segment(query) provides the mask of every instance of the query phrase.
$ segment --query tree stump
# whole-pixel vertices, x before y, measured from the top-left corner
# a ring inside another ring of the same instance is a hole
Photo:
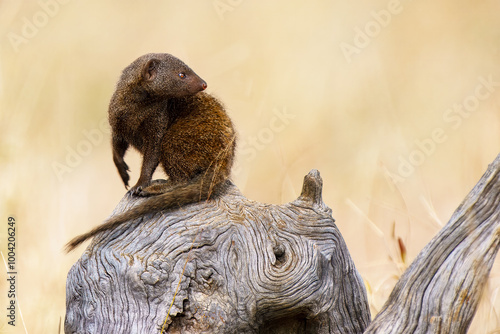
[[[179,210],[149,215],[102,234],[95,238],[79,260],[70,270],[67,280],[67,311],[65,325],[65,333],[177,333],[362,333],[369,323],[370,315],[364,284],[352,261],[344,241],[331,215],[331,210],[321,201],[322,181],[317,171],[312,171],[305,178],[301,196],[293,202],[283,205],[269,205],[247,200],[233,184],[227,193],[217,199],[186,206]],[[126,195],[119,204],[114,213],[122,212],[143,200]]]
[[[481,294],[500,244],[500,154],[440,232],[421,252],[400,279],[382,310],[371,323],[365,288],[331,215],[331,210],[323,203],[321,195],[322,182],[318,172],[314,170],[305,177],[302,193],[298,199],[285,205],[267,205],[251,201],[242,196],[235,186],[218,199],[187,206],[175,211],[149,215],[97,236],[67,275],[67,311],[65,325],[65,333],[332,333],[466,333],[472,320]],[[114,212],[121,212],[142,200],[125,196]]]

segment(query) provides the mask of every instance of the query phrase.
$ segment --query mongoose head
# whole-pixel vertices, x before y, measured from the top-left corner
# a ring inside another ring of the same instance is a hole
[[[163,53],[157,53],[155,54],[147,54],[140,57],[136,60],[123,71],[122,80],[129,84],[133,84],[135,87],[139,87],[151,96],[163,98],[180,97],[193,95],[207,88],[206,82],[197,75],[192,69],[179,59],[169,54]]]

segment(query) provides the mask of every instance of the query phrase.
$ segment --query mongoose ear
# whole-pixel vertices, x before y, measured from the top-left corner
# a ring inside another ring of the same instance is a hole
[[[148,61],[144,67],[143,72],[143,77],[146,81],[150,81],[154,80],[157,74],[160,61],[157,59],[152,59]]]

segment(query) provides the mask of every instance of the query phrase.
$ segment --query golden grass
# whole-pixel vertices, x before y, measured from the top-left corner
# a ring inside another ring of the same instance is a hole
[[[299,195],[303,176],[313,167],[320,170],[324,180],[324,200],[331,208],[361,274],[367,283],[373,314],[380,308],[403,270],[446,221],[500,150],[499,85],[464,116],[447,112],[455,104],[471,102],[481,78],[500,82],[498,2],[403,1],[388,23],[371,32],[372,36],[348,62],[340,47],[343,42],[354,46],[356,31],[376,22],[372,13],[387,9],[390,1],[324,2],[315,4],[298,1],[232,1],[232,10],[219,14],[213,5],[226,0],[126,2],[89,0],[44,8],[37,2],[0,1],[0,32],[3,39],[0,51],[0,174],[3,178],[0,205],[4,223],[9,215],[15,215],[18,223],[18,297],[28,333],[55,333],[65,312],[65,277],[83,249],[66,256],[61,252],[65,242],[104,220],[125,192],[111,160],[108,129],[99,125],[107,116],[107,104],[121,70],[136,57],[147,52],[169,52],[186,61],[208,84],[208,90],[223,100],[239,132],[238,165],[233,179],[247,197],[261,202],[284,203]],[[500,333],[498,292],[500,267],[496,263],[470,333]],[[397,179],[402,160],[412,156],[423,163],[402,179]],[[52,168],[55,161],[63,166],[70,151],[83,152],[59,178]],[[427,154],[419,155],[416,141],[427,143],[438,130],[440,142]],[[140,164],[136,153],[128,153],[133,180],[137,179]],[[406,245],[406,259],[400,256],[398,238]],[[5,222],[0,229],[2,249],[5,253]],[[23,32],[26,22],[36,23],[41,27]],[[12,43],[13,34],[26,39],[24,44]],[[1,279],[0,305],[7,303]],[[25,332],[18,316],[18,333]],[[0,330],[11,330],[1,322]]]

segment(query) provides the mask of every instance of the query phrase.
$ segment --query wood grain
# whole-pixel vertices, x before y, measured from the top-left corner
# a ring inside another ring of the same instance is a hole
[[[248,200],[233,185],[225,195],[217,199],[188,206],[172,212],[149,215],[96,237],[67,275],[67,311],[65,325],[65,333],[160,333],[167,316],[164,333],[362,333],[369,323],[370,315],[363,281],[356,269],[329,209],[321,199],[322,182],[318,171],[312,171],[305,178],[302,194],[296,201],[282,205],[267,205]],[[142,200],[125,196],[113,214],[124,211]]]

